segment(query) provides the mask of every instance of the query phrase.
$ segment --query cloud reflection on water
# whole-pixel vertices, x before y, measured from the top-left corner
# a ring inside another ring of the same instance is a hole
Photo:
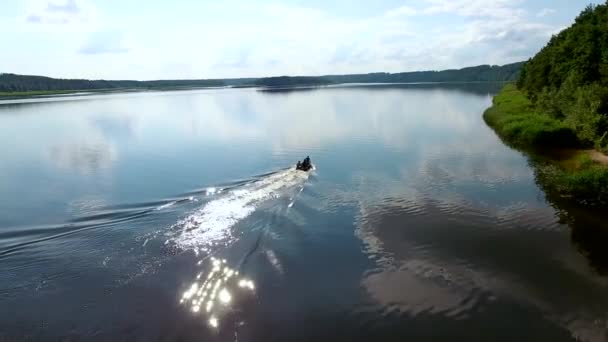
[[[303,93],[299,92],[293,95],[261,93],[251,89],[243,89],[219,92],[212,95],[203,93],[185,99],[170,110],[177,115],[175,122],[166,122],[169,129],[179,131],[193,138],[220,143],[234,144],[238,141],[260,141],[269,142],[276,153],[297,149],[313,151],[323,149],[333,144],[348,141],[380,141],[388,146],[400,149],[419,144],[422,134],[431,131],[435,134],[460,137],[469,136],[479,127],[479,115],[490,99],[480,101],[478,97],[465,98],[466,104],[462,104],[462,92],[439,89],[402,89],[396,86],[379,92],[371,92],[367,89],[347,88],[325,88]],[[428,103],[419,101],[420,97],[428,98]],[[433,115],[429,115],[428,105],[432,106]],[[463,107],[471,110],[465,113]]]
[[[59,167],[76,171],[82,174],[87,174],[101,170],[110,168],[118,158],[118,151],[115,146],[101,141],[91,142],[82,141],[77,143],[72,142],[61,145],[57,145],[50,148],[50,153],[49,157],[53,163]]]
[[[459,163],[455,162],[453,169],[446,164],[445,173],[432,177],[419,177],[422,173],[404,173],[392,181],[381,178],[362,177],[358,192],[359,219],[356,234],[364,243],[366,252],[376,265],[362,278],[361,284],[375,302],[386,311],[394,310],[416,316],[436,314],[455,319],[466,319],[482,311],[490,310],[497,300],[540,312],[548,320],[569,329],[573,335],[585,340],[601,340],[604,319],[602,307],[608,300],[602,293],[603,283],[583,261],[584,257],[571,248],[567,233],[568,227],[561,225],[555,211],[540,198],[529,197],[521,192],[505,193],[509,188],[517,190],[517,183],[534,181],[528,176],[521,178],[504,175],[517,175],[521,172],[504,173],[511,168],[503,164],[483,171],[490,182],[470,193],[456,183],[474,179],[476,173],[457,168]],[[494,180],[501,180],[496,186],[504,201],[484,200],[484,195],[493,193]],[[597,305],[581,305],[589,292],[596,295]],[[586,288],[585,292],[571,291],[568,284],[575,279],[578,287]],[[538,269],[546,271],[539,275]]]

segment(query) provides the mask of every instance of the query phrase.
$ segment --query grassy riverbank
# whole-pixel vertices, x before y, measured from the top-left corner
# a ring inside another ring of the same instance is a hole
[[[512,84],[507,84],[499,94],[494,97],[493,106],[484,113],[484,118],[487,124],[494,128],[500,136],[513,146],[526,148],[531,147],[561,147],[566,148],[578,147],[576,135],[566,124],[536,111],[530,100]]]
[[[523,151],[531,157],[531,161],[537,172],[538,179],[545,190],[558,194],[563,197],[570,197],[578,202],[591,205],[603,205],[608,203],[608,158],[594,149],[589,149],[577,139],[576,131],[565,122],[551,117],[539,111],[524,94],[513,85],[509,84],[494,98],[493,105],[484,114],[484,119],[489,126],[493,128],[505,143]]]

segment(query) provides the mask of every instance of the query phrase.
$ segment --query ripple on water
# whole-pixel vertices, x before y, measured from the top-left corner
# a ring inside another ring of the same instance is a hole
[[[576,336],[597,336],[601,328],[592,321],[600,310],[602,300],[593,277],[581,277],[580,271],[573,271],[570,265],[565,265],[563,259],[569,259],[577,255],[559,256],[554,254],[568,243],[568,228],[559,223],[555,212],[550,207],[538,206],[517,202],[510,205],[494,207],[489,205],[477,206],[475,202],[445,198],[439,200],[422,197],[418,199],[390,201],[386,199],[378,204],[368,204],[361,202],[356,234],[364,243],[364,250],[375,264],[362,278],[361,283],[373,302],[365,308],[384,317],[404,315],[411,317],[443,317],[455,319],[480,318],[480,312],[500,308],[493,303],[500,301],[502,306],[509,305],[525,314],[540,312],[555,324],[569,330]],[[570,280],[596,294],[599,301],[597,305],[582,307],[586,299],[563,297],[570,289]]]

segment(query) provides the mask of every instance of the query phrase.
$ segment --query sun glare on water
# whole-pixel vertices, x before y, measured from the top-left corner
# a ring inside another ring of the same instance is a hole
[[[180,300],[180,304],[190,307],[192,313],[196,315],[200,314],[205,316],[210,327],[215,328],[219,327],[221,316],[229,310],[235,296],[244,292],[253,292],[255,288],[253,281],[247,278],[239,277],[239,272],[229,267],[226,260],[211,257],[211,262],[210,269],[206,275],[203,271],[195,276],[195,280],[183,294]],[[199,261],[198,265],[202,265]]]

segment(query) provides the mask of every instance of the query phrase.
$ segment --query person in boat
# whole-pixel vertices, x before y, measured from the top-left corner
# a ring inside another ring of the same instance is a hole
[[[312,168],[312,164],[311,164],[309,156],[307,156],[302,162],[298,161],[296,168],[297,170],[308,171]]]

